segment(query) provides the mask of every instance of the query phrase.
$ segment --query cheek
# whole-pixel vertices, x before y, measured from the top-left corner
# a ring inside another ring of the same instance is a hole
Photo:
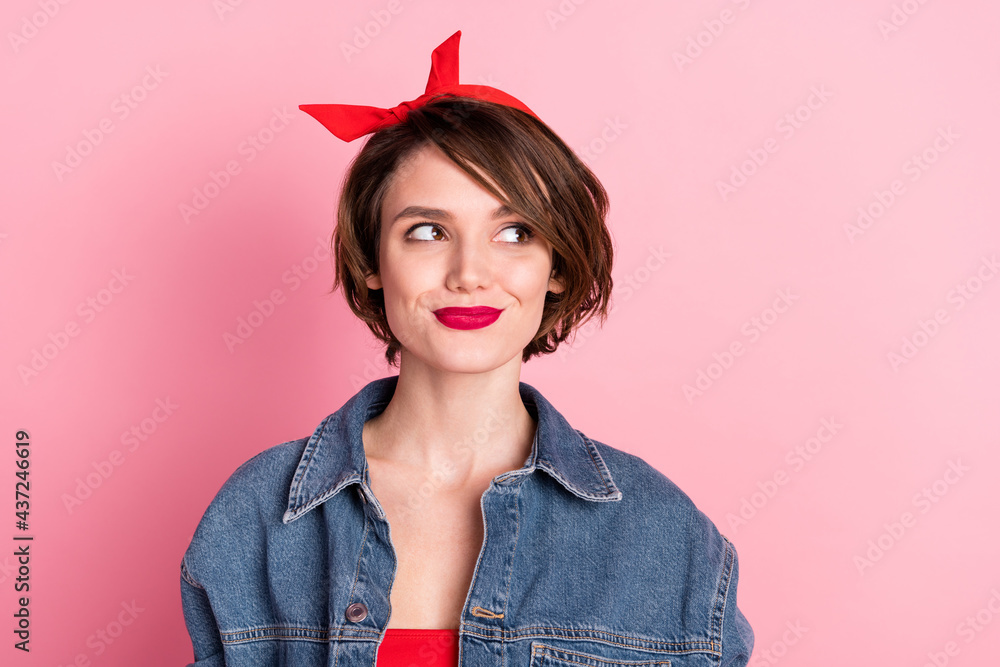
[[[519,261],[511,262],[499,275],[503,276],[504,283],[513,294],[522,295],[526,299],[531,299],[536,296],[538,300],[543,300],[548,287],[548,283],[550,275],[550,269],[547,257],[542,256],[531,261]]]
[[[403,296],[426,291],[429,282],[439,271],[432,262],[413,253],[397,252],[390,250],[383,265],[384,269],[383,280],[390,284],[394,293]]]
[[[390,251],[381,276],[390,326],[398,336],[404,335],[404,329],[419,326],[424,310],[428,305],[426,295],[433,293],[439,279],[432,264],[413,255],[395,254]]]

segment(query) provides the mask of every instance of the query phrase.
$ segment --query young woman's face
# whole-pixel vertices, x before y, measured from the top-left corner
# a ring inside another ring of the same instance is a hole
[[[366,281],[370,289],[383,289],[389,327],[402,345],[403,353],[442,370],[467,373],[485,372],[508,363],[519,363],[523,348],[530,343],[541,323],[546,292],[562,292],[562,284],[552,276],[552,246],[523,226],[526,221],[506,208],[433,145],[416,152],[397,171],[386,194],[381,213],[380,274],[371,276]],[[442,308],[484,306],[502,310],[494,322],[479,328],[452,328],[434,313]]]

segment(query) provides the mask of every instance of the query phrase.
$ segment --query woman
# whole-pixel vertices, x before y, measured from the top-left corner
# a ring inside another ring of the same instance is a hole
[[[605,222],[608,199],[599,181],[555,134],[520,101],[491,87],[458,85],[458,32],[435,50],[426,94],[389,110],[343,105],[305,105],[304,109],[346,142],[373,132],[344,179],[334,240],[337,277],[351,308],[387,346],[386,357],[400,374],[371,382],[307,437],[270,448],[240,466],[208,506],[182,562],[182,597],[197,665],[578,665],[746,665],[752,648],[753,632],[735,603],[738,569],[734,547],[678,488],[643,460],[577,432],[535,388],[519,381],[521,363],[556,349],[581,322],[596,314],[604,319],[611,291],[612,244]]]

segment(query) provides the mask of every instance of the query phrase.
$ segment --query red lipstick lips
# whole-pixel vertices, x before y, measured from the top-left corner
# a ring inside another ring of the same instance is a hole
[[[497,320],[502,310],[484,306],[474,307],[447,307],[439,309],[433,312],[441,323],[450,328],[464,330],[468,330],[482,328],[491,324]]]

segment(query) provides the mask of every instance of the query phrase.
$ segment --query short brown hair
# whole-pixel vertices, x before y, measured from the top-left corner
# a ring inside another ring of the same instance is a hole
[[[469,97],[443,95],[408,113],[406,120],[374,132],[352,162],[344,178],[331,245],[336,267],[333,291],[341,284],[349,307],[387,347],[385,357],[389,365],[397,365],[401,345],[388,326],[383,290],[369,290],[365,278],[378,273],[382,203],[393,178],[406,158],[429,144],[437,147],[499,201],[524,218],[536,232],[553,246],[553,270],[566,288],[560,293],[547,292],[540,329],[522,352],[522,363],[534,356],[554,352],[575,328],[596,314],[604,322],[613,286],[611,275],[613,256],[612,240],[605,222],[608,209],[607,192],[594,174],[550,128],[532,115],[514,108]],[[497,185],[488,182],[479,170]]]

